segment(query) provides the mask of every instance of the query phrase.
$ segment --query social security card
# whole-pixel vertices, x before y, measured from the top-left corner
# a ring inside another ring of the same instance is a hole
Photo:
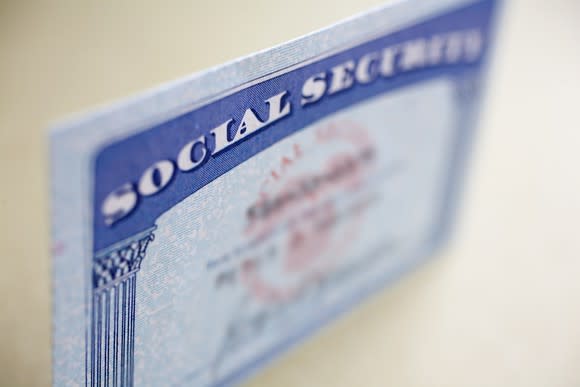
[[[276,356],[393,279],[430,257],[448,230],[461,171],[481,95],[483,75],[489,55],[495,1],[451,0],[407,0],[380,8],[305,37],[176,82],[56,127],[51,133],[52,217],[54,284],[54,330],[53,334],[54,386],[222,386],[235,384]]]

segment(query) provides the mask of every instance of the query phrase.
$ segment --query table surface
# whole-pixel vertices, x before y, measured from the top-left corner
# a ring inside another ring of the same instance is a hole
[[[542,386],[580,386],[580,128],[578,96],[580,89],[580,1],[515,0],[505,5],[501,19],[498,44],[490,75],[491,85],[481,120],[453,241],[436,259],[373,298],[281,358],[251,379],[246,386]],[[66,114],[115,99],[298,36],[380,3],[370,0],[345,2],[296,0],[291,2],[249,0],[242,2],[212,1],[202,5],[191,2],[102,1],[98,2],[51,1],[31,2],[5,1],[0,4],[0,233],[0,386],[41,386],[50,384],[50,282],[47,157],[45,129],[50,122]]]

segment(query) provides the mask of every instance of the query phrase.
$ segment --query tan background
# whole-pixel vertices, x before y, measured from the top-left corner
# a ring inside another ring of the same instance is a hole
[[[247,386],[580,386],[580,0],[533,1],[523,0],[508,3],[501,21],[500,40],[491,73],[492,84],[476,144],[454,243],[434,261],[356,310],[252,379]],[[161,83],[309,32],[381,2],[372,0],[342,1],[214,1],[202,3],[190,2],[98,1],[0,2],[0,386],[46,386],[50,381],[50,299],[46,143],[45,128],[51,120]]]

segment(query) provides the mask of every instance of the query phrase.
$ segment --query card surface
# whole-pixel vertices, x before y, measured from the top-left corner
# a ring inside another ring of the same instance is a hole
[[[489,50],[495,1],[446,0],[420,1],[408,0],[375,10],[300,39],[174,83],[55,128],[51,134],[54,283],[54,384],[98,386],[218,386],[234,384],[374,291],[426,259],[444,239],[450,223],[457,186],[478,107]]]

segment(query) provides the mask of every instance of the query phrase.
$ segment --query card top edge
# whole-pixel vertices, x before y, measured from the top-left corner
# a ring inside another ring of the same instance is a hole
[[[122,135],[133,127],[147,125],[146,122],[157,122],[180,114],[232,93],[256,80],[301,66],[305,63],[350,47],[369,39],[395,31],[411,23],[416,23],[422,20],[464,5],[478,2],[479,0],[396,0],[366,10],[322,28],[290,40],[193,73],[134,93],[126,97],[115,99],[52,121],[48,128],[48,135],[52,139],[72,136],[72,132],[86,132],[78,129],[99,127],[103,130],[98,137]]]

